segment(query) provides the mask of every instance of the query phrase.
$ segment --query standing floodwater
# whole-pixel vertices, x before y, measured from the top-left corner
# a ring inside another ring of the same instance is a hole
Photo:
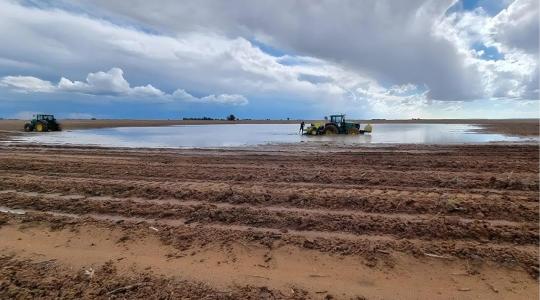
[[[528,139],[497,134],[488,134],[472,132],[479,127],[471,125],[455,124],[378,124],[374,125],[373,133],[368,135],[299,136],[297,124],[226,124],[224,125],[185,125],[158,127],[129,127],[98,129],[78,130],[40,134],[32,133],[18,137],[16,141],[52,144],[65,144],[92,145],[114,147],[171,147],[175,148],[194,147],[207,148],[249,146],[280,143],[319,142],[342,144],[348,145],[378,143],[425,144],[445,144],[468,143],[503,142],[528,141]]]

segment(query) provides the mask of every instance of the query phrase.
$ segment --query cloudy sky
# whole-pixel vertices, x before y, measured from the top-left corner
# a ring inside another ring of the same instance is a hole
[[[343,112],[354,118],[507,118],[539,117],[539,0],[417,0],[403,1],[381,0],[298,0],[294,1],[194,0],[127,1],[115,0],[0,0],[0,118],[27,117],[34,112],[45,112],[71,118],[175,118],[200,116],[223,117],[230,113],[246,118],[319,118],[330,113]]]

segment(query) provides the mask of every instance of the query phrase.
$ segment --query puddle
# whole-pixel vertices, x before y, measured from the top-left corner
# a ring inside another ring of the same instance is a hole
[[[0,206],[0,212],[2,213],[6,213],[13,214],[22,215],[26,214],[26,211],[21,209],[13,209],[6,207]]]
[[[529,138],[514,137],[497,134],[490,134],[473,132],[478,126],[462,124],[374,124],[373,134],[350,136],[346,135],[324,136],[302,136],[298,134],[298,125],[292,124],[221,124],[219,125],[187,125],[156,127],[132,127],[77,130],[39,134],[33,133],[16,137],[14,141],[50,144],[75,145],[86,145],[112,147],[183,148],[214,148],[252,146],[268,144],[297,143],[316,143],[350,145],[385,144],[453,144],[503,142],[536,142],[537,140]]]

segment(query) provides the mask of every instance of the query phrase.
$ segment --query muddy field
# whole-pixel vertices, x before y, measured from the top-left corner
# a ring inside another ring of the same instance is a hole
[[[6,145],[0,148],[0,298],[180,298],[231,299],[532,299],[538,298],[539,194],[539,146],[537,145],[401,146],[312,150],[301,145],[262,150],[168,150],[116,149]]]

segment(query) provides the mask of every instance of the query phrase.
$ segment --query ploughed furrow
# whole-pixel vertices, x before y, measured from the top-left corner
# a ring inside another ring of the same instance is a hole
[[[96,151],[96,155],[90,155],[88,151],[48,149],[46,156],[42,149],[11,150],[7,149],[0,153],[0,170],[7,172],[20,171],[28,174],[41,173],[64,175],[69,174],[77,174],[81,176],[108,178],[129,177],[135,179],[151,178],[155,180],[169,181],[184,180],[200,180],[246,182],[271,182],[294,183],[308,182],[322,184],[349,184],[363,186],[398,186],[444,188],[483,188],[507,190],[538,190],[537,162],[538,158],[538,147],[516,145],[511,147],[490,145],[486,147],[441,147],[425,147],[428,151],[412,152],[398,152],[391,149],[365,150],[354,149],[347,152],[324,153],[304,156],[272,152],[255,154],[250,152],[234,151],[230,155],[222,151],[199,151],[205,154],[197,154],[191,151],[143,151],[146,155],[136,151],[126,151],[122,153],[110,150]]]
[[[326,184],[354,184],[360,186],[396,186],[454,188],[485,188],[532,191],[539,189],[538,178],[535,172],[526,172],[508,171],[500,173],[477,171],[457,170],[453,172],[431,170],[428,165],[420,170],[396,170],[388,166],[377,168],[368,164],[350,164],[348,168],[340,168],[336,166],[321,167],[312,163],[308,166],[296,162],[259,165],[255,168],[250,168],[250,164],[238,162],[234,165],[219,165],[193,164],[178,166],[165,164],[157,165],[148,164],[143,160],[137,165],[117,165],[111,164],[111,168],[103,168],[107,161],[95,161],[89,162],[81,161],[68,163],[34,159],[25,161],[12,161],[6,160],[0,163],[0,170],[9,171],[22,171],[30,174],[44,172],[51,174],[76,174],[102,178],[118,178],[119,176],[142,179],[151,178],[155,180],[173,181],[178,180],[198,180],[248,182],[276,182],[291,183],[306,182]]]
[[[27,208],[46,211],[56,211],[80,214],[88,213],[111,214],[149,218],[183,219],[188,223],[196,222],[201,223],[233,225],[244,225],[256,227],[265,227],[286,230],[290,229],[295,230],[337,232],[374,235],[384,234],[402,238],[415,238],[428,240],[435,239],[439,240],[458,239],[498,243],[498,242],[528,245],[538,245],[538,229],[536,223],[523,223],[493,222],[432,215],[416,215],[352,214],[336,213],[332,214],[303,210],[281,210],[232,206],[219,206],[204,204],[179,205],[170,202],[162,203],[127,200],[123,201],[87,199],[72,199],[23,195],[15,193],[2,193],[0,197],[0,205],[15,208]]]
[[[511,270],[518,265],[537,278],[539,253],[538,176],[539,147],[535,145],[491,145],[437,146],[415,145],[380,147],[337,147],[330,150],[322,146],[271,146],[250,150],[196,150],[101,149],[88,147],[9,146],[0,145],[0,229],[4,234],[3,242],[11,245],[10,251],[26,252],[28,238],[34,233],[43,233],[40,241],[48,245],[41,250],[53,257],[62,254],[69,263],[72,249],[67,237],[62,244],[48,237],[49,233],[58,237],[67,232],[84,232],[89,240],[81,241],[80,256],[108,257],[108,251],[94,252],[101,244],[132,245],[130,250],[119,250],[119,256],[134,250],[145,252],[151,243],[154,250],[162,247],[174,255],[190,258],[193,251],[214,251],[233,260],[233,255],[225,250],[237,246],[245,260],[245,274],[271,277],[255,271],[271,272],[271,265],[259,266],[260,261],[251,261],[251,247],[270,252],[301,251],[299,257],[312,252],[319,263],[322,255],[364,261],[372,267],[376,261],[386,268],[396,262],[399,270],[421,273],[415,266],[428,260],[467,266],[487,261],[478,276],[497,275]],[[127,243],[101,240],[94,238],[107,231],[126,235]],[[443,266],[438,273],[447,276],[456,270]],[[197,259],[184,266],[209,266]],[[138,237],[151,235],[153,243],[142,242]],[[270,287],[274,279],[258,278]],[[298,262],[297,256],[291,257],[284,265]],[[199,275],[206,280],[208,276],[196,270],[189,274]],[[316,263],[309,262],[301,266],[308,270]],[[365,276],[364,270],[348,277]],[[384,283],[391,271],[380,278]],[[63,251],[57,251],[56,245],[63,245]],[[413,261],[412,267],[402,263]]]
[[[538,222],[538,204],[535,192],[505,191],[498,193],[488,191],[471,193],[451,189],[434,191],[395,187],[384,187],[374,188],[352,187],[348,185],[324,187],[311,184],[297,184],[261,183],[257,182],[250,184],[222,182],[181,181],[175,182],[165,182],[142,180],[110,179],[95,179],[67,177],[60,181],[54,176],[27,175],[15,177],[11,174],[0,175],[0,189],[8,190],[13,189],[46,193],[78,194],[86,196],[137,197],[152,199],[175,199],[181,201],[202,201],[216,203],[225,203],[261,206],[277,205],[287,207],[307,208],[348,209],[356,211],[379,213],[435,214],[449,216],[460,216],[478,219]]]
[[[435,257],[451,261],[454,257],[474,261],[480,259],[510,266],[519,265],[533,276],[538,276],[538,248],[534,246],[520,246],[504,244],[481,243],[474,241],[451,240],[439,241],[430,241],[414,239],[400,239],[390,236],[378,236],[343,234],[330,234],[318,231],[278,230],[274,228],[196,223],[184,224],[176,220],[162,219],[153,219],[105,214],[81,214],[30,210],[26,211],[14,210],[8,210],[3,207],[0,211],[0,217],[15,220],[22,223],[41,222],[49,225],[52,229],[56,230],[67,227],[75,228],[92,224],[106,228],[117,227],[121,228],[130,235],[141,235],[137,231],[148,232],[149,225],[152,232],[158,234],[163,242],[180,250],[189,252],[191,248],[215,244],[219,244],[223,247],[231,243],[250,244],[255,243],[270,249],[287,245],[314,250],[322,252],[347,256],[359,256],[367,259],[366,264],[373,266],[381,262],[387,265],[392,265],[392,252],[399,252],[419,256]]]
[[[15,195],[18,197],[32,197],[54,201],[55,199],[66,200],[110,201],[119,202],[123,201],[146,204],[167,205],[190,207],[196,205],[206,205],[217,208],[230,209],[228,208],[259,210],[288,213],[286,212],[310,214],[327,214],[339,216],[356,216],[360,217],[371,216],[381,216],[391,218],[413,219],[426,217],[433,218],[433,215],[425,214],[387,214],[359,211],[347,209],[346,210],[332,209],[307,208],[267,205],[260,207],[244,204],[234,204],[223,202],[212,202],[201,200],[188,200],[182,201],[175,199],[168,199],[164,198],[156,199],[149,199],[136,197],[120,198],[105,195],[101,196],[88,196],[75,194],[64,195],[59,193],[47,193],[31,192],[12,190],[0,190],[0,195],[5,194],[9,197]],[[516,227],[520,227],[525,224],[534,226],[535,222],[519,222],[503,220],[491,220],[483,219],[484,222],[495,225],[506,225]],[[459,220],[465,223],[475,222],[477,219],[466,218],[458,216],[449,216],[454,220]],[[443,216],[438,214],[437,216]]]
[[[420,151],[410,151],[416,148],[408,145],[397,148],[357,149],[344,153],[336,152],[331,155],[317,154],[316,167],[327,168],[341,167],[348,168],[359,165],[376,169],[390,169],[400,171],[423,170],[427,169],[435,171],[447,172],[462,171],[503,173],[511,169],[514,173],[535,172],[538,151],[537,147],[514,145],[510,146],[498,145],[489,145],[490,148],[469,146],[454,146],[450,148],[443,146],[422,146]],[[124,151],[119,158],[119,152],[105,149],[91,153],[77,149],[64,150],[52,148],[46,150],[54,156],[37,156],[33,153],[23,153],[15,147],[14,149],[7,149],[0,153],[1,160],[24,161],[32,161],[37,159],[41,162],[48,162],[61,161],[67,164],[83,162],[89,164],[106,161],[112,164],[136,165],[142,161],[151,166],[168,167],[182,167],[192,165],[215,167],[221,166],[226,167],[242,166],[250,169],[279,167],[280,163],[290,168],[303,167],[307,164],[313,164],[313,156],[304,156],[300,153],[288,152],[284,155],[274,152],[258,153],[237,151],[229,153],[221,151],[198,150],[195,155],[193,151],[145,151],[145,155],[133,150]],[[210,161],[207,156],[213,156]]]
[[[161,276],[146,272],[135,271],[128,276],[118,270],[111,260],[91,271],[92,277],[88,276],[89,269],[75,270],[53,260],[35,261],[28,259],[19,259],[13,256],[0,255],[0,276],[3,280],[0,292],[6,299],[96,299],[166,299],[171,297],[183,299],[260,299],[268,297],[272,299],[307,299],[307,292],[295,289],[292,295],[276,290],[251,286],[233,286],[223,290],[213,288],[201,282],[182,280]],[[117,298],[115,294],[122,294]]]

